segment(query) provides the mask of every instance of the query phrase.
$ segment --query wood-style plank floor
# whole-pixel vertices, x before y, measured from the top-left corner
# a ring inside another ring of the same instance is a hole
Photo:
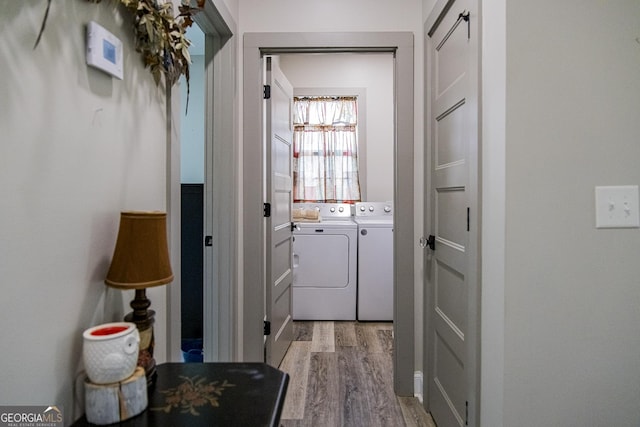
[[[291,375],[281,421],[282,427],[336,427],[415,426],[436,427],[431,418],[414,397],[396,397],[393,390],[392,335],[392,323],[295,321],[294,326],[295,337],[279,368]]]

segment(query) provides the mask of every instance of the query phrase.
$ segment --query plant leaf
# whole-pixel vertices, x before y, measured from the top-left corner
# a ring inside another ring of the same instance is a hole
[[[35,50],[37,47],[40,41],[46,26],[47,21],[51,5],[52,0],[47,0],[47,5],[44,16],[39,33],[35,42],[33,49]]]

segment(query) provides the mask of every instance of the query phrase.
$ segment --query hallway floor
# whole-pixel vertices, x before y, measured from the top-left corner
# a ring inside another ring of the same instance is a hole
[[[291,376],[280,424],[285,427],[301,426],[328,427],[420,426],[435,427],[433,421],[416,398],[395,396],[393,389],[392,333],[393,323],[380,323],[296,321],[294,325],[294,339],[280,367]]]

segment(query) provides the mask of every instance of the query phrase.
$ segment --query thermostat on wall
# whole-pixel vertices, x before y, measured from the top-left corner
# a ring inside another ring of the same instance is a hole
[[[122,42],[111,33],[101,26],[92,20],[87,26],[87,37],[86,60],[88,65],[99,69],[121,80],[123,79],[123,49]]]

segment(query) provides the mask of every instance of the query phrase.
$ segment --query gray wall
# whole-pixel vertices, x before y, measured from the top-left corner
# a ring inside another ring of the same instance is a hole
[[[594,193],[595,185],[640,184],[640,43],[640,1],[544,1],[509,1],[506,10],[507,69],[506,106],[506,241],[504,357],[504,426],[639,426],[640,420],[640,229],[595,230]]]

